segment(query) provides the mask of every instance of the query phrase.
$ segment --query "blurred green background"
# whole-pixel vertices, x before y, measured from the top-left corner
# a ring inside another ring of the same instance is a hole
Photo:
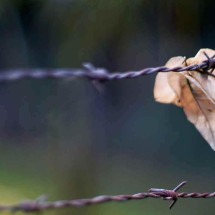
[[[172,188],[184,179],[189,182],[184,191],[195,191],[202,192],[215,190],[215,153],[197,131],[187,120],[182,110],[174,106],[155,103],[153,95],[154,74],[136,79],[110,82],[104,84],[105,94],[100,94],[88,80],[27,80],[0,84],[0,203],[5,204],[15,203],[28,199],[34,199],[43,194],[47,194],[50,200],[92,197],[98,195],[132,193],[147,191],[150,187]],[[196,1],[181,0],[38,0],[0,0],[0,69],[48,67],[81,67],[83,62],[91,62],[95,65],[115,71],[137,70],[143,68],[163,65],[171,57],[180,55],[190,57],[195,55],[200,48],[215,48],[215,26],[213,18],[215,4],[213,0]],[[149,199],[124,203],[111,203],[79,209],[67,209],[43,212],[47,214],[132,215],[148,214],[152,215],[171,214],[213,214],[215,209],[214,200],[180,200],[171,212],[167,209],[168,202]]]

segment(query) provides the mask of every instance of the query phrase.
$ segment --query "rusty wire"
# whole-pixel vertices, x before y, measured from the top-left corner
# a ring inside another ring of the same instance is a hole
[[[214,69],[215,65],[215,61],[214,57],[213,57],[206,60],[199,64],[189,66],[168,68],[168,67],[163,66],[151,68],[146,68],[139,71],[130,71],[122,73],[119,72],[111,73],[107,70],[103,68],[95,68],[92,64],[88,63],[83,64],[83,69],[25,69],[17,69],[4,71],[0,72],[0,82],[7,82],[20,80],[25,79],[57,79],[78,78],[82,78],[99,81],[106,81],[126,79],[136,78],[142,76],[160,72],[169,72],[196,71],[196,70],[207,71],[211,69]]]
[[[16,205],[8,206],[0,205],[0,212],[4,211],[21,212],[33,212],[44,211],[50,209],[56,209],[74,207],[78,208],[87,206],[100,204],[110,202],[123,202],[133,200],[142,200],[148,198],[160,198],[164,200],[168,200],[172,202],[169,206],[170,210],[179,198],[202,198],[206,199],[211,198],[215,198],[215,192],[211,193],[202,193],[194,192],[190,193],[180,192],[182,193],[177,192],[180,188],[186,184],[186,181],[184,181],[171,190],[152,188],[147,192],[133,194],[127,195],[113,195],[115,196],[105,195],[99,196],[89,199],[62,200],[53,202],[49,202],[43,198],[33,201],[27,201]]]

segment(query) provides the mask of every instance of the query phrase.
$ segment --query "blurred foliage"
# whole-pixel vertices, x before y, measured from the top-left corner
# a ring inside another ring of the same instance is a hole
[[[83,198],[103,194],[131,193],[144,191],[151,187],[171,188],[183,180],[189,180],[185,191],[214,191],[215,161],[214,153],[193,126],[188,122],[180,109],[155,103],[153,97],[154,74],[143,78],[105,83],[105,92],[102,96],[88,80],[73,80],[55,81],[51,80],[21,81],[8,84],[1,82],[0,91],[0,202],[8,204],[38,197],[43,194],[47,194],[51,200],[73,198]],[[194,56],[199,49],[205,47],[214,48],[215,27],[213,20],[214,1],[168,0],[108,0],[0,0],[0,68],[33,67],[81,67],[82,63],[88,61],[98,66],[105,67],[113,71],[135,70],[151,66],[163,65],[170,57],[178,55]],[[159,200],[145,200],[120,204],[110,204],[80,209],[70,209],[48,212],[43,214],[125,214],[150,214],[169,214],[166,203]],[[179,201],[174,210],[174,214],[193,214],[198,215],[214,211],[213,200]]]

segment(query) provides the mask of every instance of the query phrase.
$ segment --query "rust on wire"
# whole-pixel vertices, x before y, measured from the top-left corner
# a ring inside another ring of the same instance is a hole
[[[135,194],[119,195],[109,196],[111,195],[105,195],[99,196],[89,199],[62,200],[53,202],[46,201],[48,200],[44,198],[39,198],[38,200],[32,201],[27,201],[16,205],[8,206],[0,205],[0,212],[4,211],[21,212],[33,212],[44,211],[50,209],[56,209],[74,207],[78,208],[87,206],[100,204],[110,202],[123,202],[133,200],[142,200],[148,198],[159,198],[172,201],[169,207],[171,209],[176,202],[180,198],[205,198],[203,199],[211,198],[215,198],[215,192],[211,193],[196,193],[198,192],[188,193],[183,192],[181,193],[177,192],[180,188],[186,184],[185,180],[177,186],[172,190],[160,189],[156,188],[152,188],[147,192],[139,193]]]
[[[169,72],[196,71],[196,70],[207,71],[215,68],[215,61],[214,57],[209,58],[206,54],[207,59],[200,64],[182,67],[177,67],[169,68],[164,66],[151,68],[146,68],[139,71],[130,71],[122,73],[119,72],[111,73],[107,70],[103,68],[95,68],[92,64],[88,63],[83,64],[83,69],[69,69],[71,68],[63,69],[17,69],[4,71],[0,72],[0,82],[7,82],[20,80],[25,79],[56,79],[79,78],[84,78],[92,80],[101,81],[106,81],[126,79],[141,77],[142,76],[160,72]]]

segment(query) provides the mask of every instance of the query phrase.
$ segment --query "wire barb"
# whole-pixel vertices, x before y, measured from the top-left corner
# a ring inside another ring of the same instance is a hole
[[[155,188],[152,188],[148,191],[156,194],[162,195],[164,196],[163,199],[166,200],[172,200],[172,202],[169,206],[169,209],[172,209],[173,205],[174,206],[178,199],[178,195],[177,191],[182,187],[188,183],[185,181],[183,181],[172,190],[168,190]]]
[[[214,55],[211,57],[210,58],[206,52],[203,52],[205,56],[207,59],[208,60],[203,61],[207,63],[207,68],[205,68],[205,70],[206,72],[210,70],[211,68],[211,70],[210,74],[211,73],[214,71],[215,67],[215,55]]]

